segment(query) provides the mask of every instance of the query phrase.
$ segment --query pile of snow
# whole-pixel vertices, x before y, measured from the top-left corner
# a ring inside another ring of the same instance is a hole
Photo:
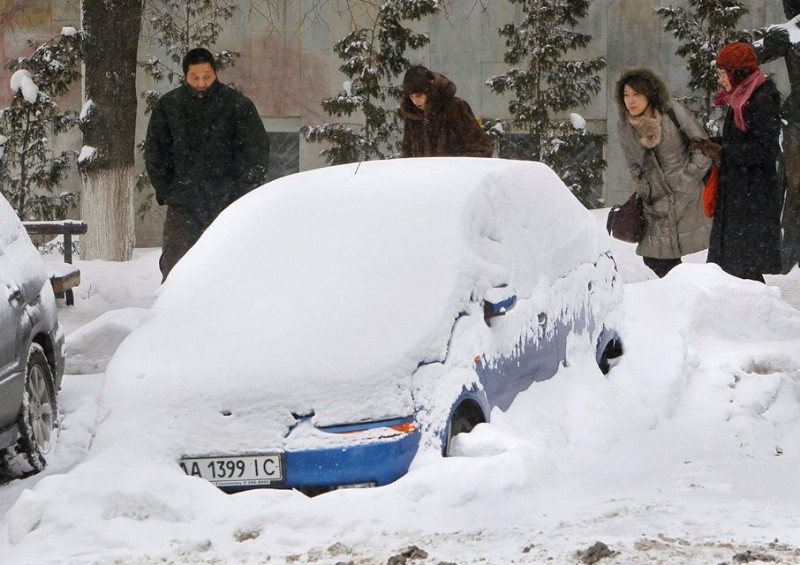
[[[21,92],[26,102],[33,104],[36,102],[39,94],[39,89],[33,80],[29,71],[21,69],[12,74],[10,81],[10,88],[16,93]]]
[[[789,41],[794,44],[800,43],[800,15],[782,24],[774,24],[768,27],[767,31],[776,28],[780,28],[786,30],[789,36]],[[763,38],[753,43],[754,46],[759,47],[763,46]]]
[[[321,426],[404,417],[415,412],[411,380],[420,364],[443,362],[452,348],[451,332],[457,316],[472,309],[481,311],[475,318],[486,332],[480,301],[488,289],[507,284],[513,287],[521,303],[544,294],[577,265],[592,265],[609,248],[608,236],[548,167],[534,162],[457,158],[449,159],[411,159],[343,165],[288,176],[268,184],[242,198],[223,213],[171,273],[140,328],[126,339],[109,365],[105,393],[109,429],[125,428],[141,418],[141,404],[149,406],[139,439],[125,448],[138,448],[170,462],[187,453],[243,453],[283,446],[298,414],[314,414],[314,425]],[[551,296],[555,316],[573,305],[575,293],[585,303],[585,282]],[[500,344],[467,342],[468,352],[460,357],[471,366],[476,353],[517,346],[522,328],[515,328],[514,340]],[[562,221],[570,230],[555,229]]]
[[[625,355],[605,378],[584,360],[561,369],[554,379],[533,385],[506,411],[493,413],[492,422],[457,440],[460,456],[444,459],[426,452],[403,479],[380,489],[338,491],[310,499],[296,492],[261,490],[226,496],[202,480],[185,476],[173,462],[127,453],[164,399],[132,398],[130,426],[107,428],[108,409],[98,407],[104,375],[67,375],[61,395],[62,429],[50,466],[44,473],[0,487],[0,552],[4,565],[156,563],[385,563],[392,556],[427,554],[419,563],[575,563],[591,550],[606,563],[707,563],[760,561],[795,562],[800,551],[800,526],[800,312],[785,302],[789,295],[800,305],[800,269],[785,276],[767,276],[767,285],[729,277],[698,254],[663,279],[654,279],[628,244],[612,243],[625,284],[624,319]],[[60,309],[89,362],[88,335],[100,336],[103,326],[122,328],[112,315],[80,331],[81,320],[98,318],[105,310],[148,307],[158,289],[157,251],[145,251],[130,263],[78,261],[83,277],[74,309]],[[196,308],[210,315],[208,296]],[[225,327],[219,327],[214,339],[225,339]]]

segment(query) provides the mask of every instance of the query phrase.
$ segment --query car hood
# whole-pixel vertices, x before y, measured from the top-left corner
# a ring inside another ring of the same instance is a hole
[[[176,425],[195,440],[212,445],[221,428],[244,449],[254,430],[278,442],[302,417],[320,426],[404,416],[414,412],[409,380],[420,365],[445,360],[454,321],[481,300],[488,289],[513,282],[516,291],[524,296],[544,280],[552,280],[575,261],[593,261],[607,245],[607,240],[597,236],[597,221],[578,203],[552,171],[540,163],[464,158],[456,159],[413,159],[345,165],[291,175],[260,187],[228,208],[173,270],[143,324],[126,339],[109,364],[105,403],[121,413],[138,398],[175,432]],[[556,249],[548,247],[554,209],[571,231],[560,236]]]

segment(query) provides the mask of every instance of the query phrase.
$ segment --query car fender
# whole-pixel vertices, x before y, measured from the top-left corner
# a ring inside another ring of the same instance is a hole
[[[414,397],[416,408],[416,418],[422,433],[420,449],[432,448],[445,454],[453,417],[464,403],[471,403],[479,409],[483,420],[488,422],[491,409],[485,392],[474,368],[462,367],[448,367],[440,363],[421,366],[415,375]]]

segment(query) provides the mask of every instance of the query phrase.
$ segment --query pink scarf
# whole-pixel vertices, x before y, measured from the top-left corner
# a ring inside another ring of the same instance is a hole
[[[742,131],[748,131],[748,127],[744,118],[744,107],[747,103],[755,90],[765,82],[767,77],[761,69],[756,69],[729,92],[722,90],[714,97],[714,103],[720,106],[728,105],[734,110],[734,121],[738,129]]]

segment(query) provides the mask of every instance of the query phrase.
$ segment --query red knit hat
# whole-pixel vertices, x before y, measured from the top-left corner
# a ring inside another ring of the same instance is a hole
[[[748,71],[756,70],[758,66],[755,52],[750,44],[742,42],[736,42],[725,45],[719,52],[716,58],[716,67],[727,70],[744,69]]]

